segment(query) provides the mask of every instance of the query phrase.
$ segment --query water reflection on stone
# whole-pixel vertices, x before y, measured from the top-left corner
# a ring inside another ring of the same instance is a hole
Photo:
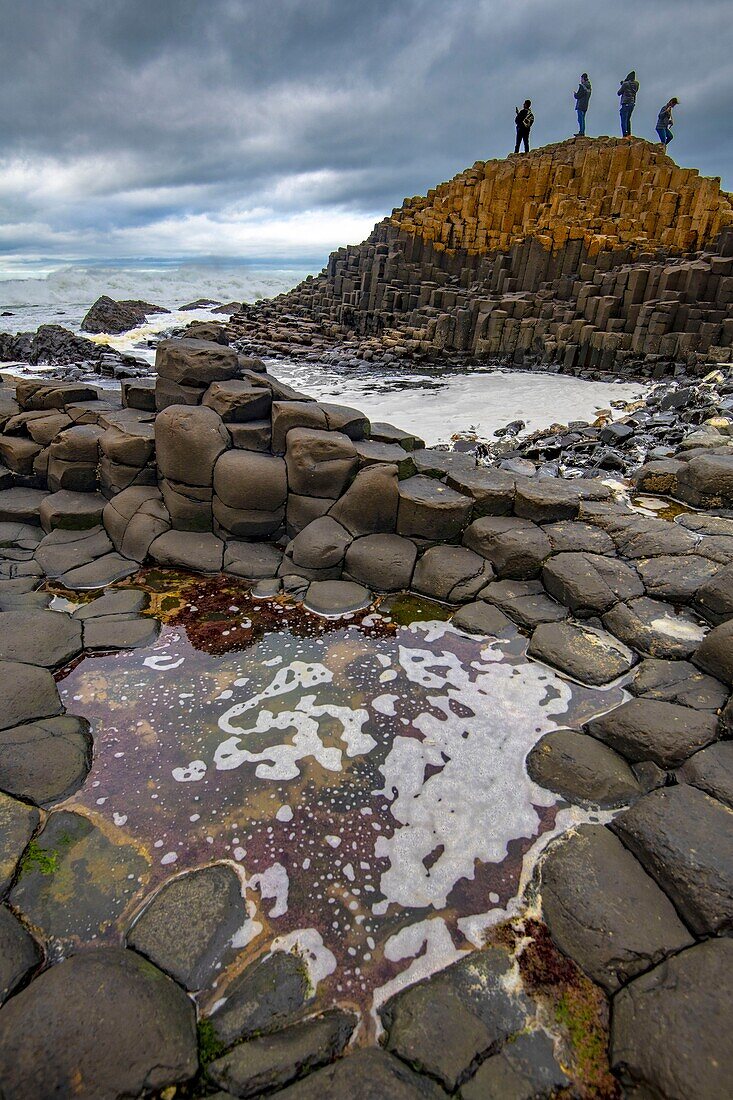
[[[530,781],[525,768],[526,753],[543,734],[557,726],[576,725],[622,701],[621,689],[592,690],[571,684],[524,656],[524,640],[499,641],[469,636],[438,620],[398,627],[373,612],[349,624],[305,622],[301,612],[248,599],[245,589],[215,581],[199,591],[200,606],[190,598],[169,603],[173,618],[148,650],[84,659],[60,684],[65,706],[93,722],[95,761],[84,788],[64,805],[96,820],[100,831],[120,837],[120,858],[150,859],[150,871],[135,867],[136,898],[113,898],[107,914],[99,911],[99,891],[94,891],[94,936],[117,936],[142,898],[172,873],[226,858],[239,866],[249,914],[225,962],[295,945],[309,957],[324,1000],[331,996],[368,1008],[400,984],[441,967],[475,943],[517,895],[524,860],[532,860],[547,833],[586,816]],[[55,931],[68,937],[85,922],[55,915]],[[84,891],[67,896],[65,905],[84,907]]]

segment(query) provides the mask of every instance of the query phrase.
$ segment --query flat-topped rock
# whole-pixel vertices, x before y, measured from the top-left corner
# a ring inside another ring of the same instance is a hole
[[[269,543],[257,542],[248,542],[233,540],[226,543],[223,565],[224,572],[250,580],[275,577],[282,562],[283,555],[281,550]]]
[[[457,540],[471,513],[472,500],[430,477],[421,475],[400,481],[398,487],[399,501],[397,519],[397,533],[403,536],[428,540],[432,542]]]
[[[119,1100],[138,1095],[146,1089],[161,1089],[191,1079],[198,1068],[194,1007],[179,987],[139,955],[109,946],[80,952],[45,971],[5,1006],[0,1015],[0,1075],[6,1100],[26,1100],[27,1096],[73,1095]]]
[[[592,719],[585,727],[591,735],[610,745],[632,762],[651,760],[661,767],[667,768],[682,764],[690,755],[714,741],[717,735],[717,718],[714,714],[650,698],[637,698],[627,701],[608,713]]]
[[[603,617],[604,625],[618,637],[641,653],[661,659],[683,659],[690,656],[697,648],[704,637],[707,629],[692,614],[676,609],[673,605],[645,597],[640,597],[614,606]]]
[[[552,552],[550,541],[542,529],[531,520],[508,516],[484,516],[474,521],[464,533],[463,544],[489,560],[499,578],[521,580],[533,579],[539,575],[542,565]]]
[[[296,494],[334,499],[339,497],[353,477],[358,467],[358,461],[354,444],[348,436],[342,433],[295,427],[287,432],[287,448],[285,458],[287,469],[289,490]],[[273,428],[273,449],[275,444]]]
[[[398,508],[398,472],[394,466],[381,464],[360,469],[350,485],[330,509],[329,515],[347,529],[353,537],[375,533],[390,533],[395,530]]]
[[[628,849],[632,851],[673,902],[680,916],[697,936],[729,934],[733,924],[733,846],[731,840],[733,825],[733,809],[694,786],[682,784],[674,787],[664,787],[647,794],[615,819],[611,826]]]
[[[246,968],[226,986],[226,998],[209,1019],[219,1040],[226,1046],[257,1034],[274,1030],[296,1020],[297,1016],[312,998],[312,990],[307,968],[303,959],[296,955],[279,950]]]
[[[82,651],[82,634],[80,624],[65,613],[41,610],[18,610],[0,613],[0,660],[8,662],[19,662],[53,669],[68,663]]]
[[[478,600],[463,605],[453,616],[452,621],[454,626],[468,633],[503,638],[515,637],[518,632],[512,621],[498,608],[482,600]]]
[[[694,943],[693,939],[678,917],[670,900],[621,842],[604,826],[581,825],[572,835],[563,837],[550,846],[540,868],[542,912],[555,944],[609,993],[613,993],[631,978],[667,956]]]
[[[232,867],[222,862],[185,873],[170,880],[149,900],[127,934],[127,943],[173,977],[188,990],[195,991],[206,987],[216,975],[227,947],[246,919],[246,915],[239,877]],[[174,927],[177,933],[172,938],[171,931]]]
[[[486,559],[464,547],[454,546],[439,546],[427,549],[417,562],[411,586],[415,591],[434,599],[455,603],[465,602],[474,599],[493,577],[493,571]]]
[[[694,609],[701,614],[710,622],[717,625],[733,618],[733,565],[729,565],[710,574],[696,590],[693,605]]]
[[[59,580],[63,586],[73,591],[90,591],[95,589],[102,588],[133,575],[138,571],[139,563],[115,552],[104,555],[87,564],[82,565],[60,575]]]
[[[0,788],[18,798],[44,806],[67,797],[81,786],[91,766],[92,742],[88,721],[70,714],[31,722],[0,731]]]
[[[561,521],[543,525],[543,530],[550,540],[554,553],[569,552],[585,552],[594,554],[611,555],[615,554],[615,546],[613,541],[606,531],[589,523],[581,521]]]
[[[417,436],[385,422],[371,422],[370,439],[380,442],[399,445],[406,452],[424,448],[424,441]]]
[[[309,610],[319,615],[336,617],[361,610],[369,606],[372,601],[372,596],[369,590],[358,583],[338,580],[311,581],[304,599],[304,606]]]
[[[701,454],[686,462],[677,477],[676,494],[679,498],[696,507],[710,509],[733,508],[733,455],[711,454]]]
[[[473,455],[455,451],[447,451],[431,448],[420,448],[412,450],[412,457],[418,474],[438,478],[444,478],[447,474],[476,468],[476,460]]]
[[[364,468],[374,465],[394,465],[397,469],[399,478],[412,477],[415,473],[415,466],[410,453],[397,444],[392,444],[368,439],[355,443],[360,468]]]
[[[40,523],[39,514],[41,502],[49,493],[45,490],[39,490],[20,487],[0,490],[0,521],[18,522],[31,524]]]
[[[35,559],[48,577],[55,578],[71,570],[92,562],[112,552],[114,548],[104,529],[100,526],[83,531],[76,531],[57,528],[50,532],[42,539],[35,552]]]
[[[156,418],[155,427],[156,461],[161,475],[170,480],[196,486],[211,486],[215,462],[231,441],[221,418],[213,409],[203,406],[172,405],[160,412]]]
[[[107,501],[101,494],[94,492],[74,492],[62,490],[47,495],[41,503],[39,510],[39,519],[44,530],[49,532],[55,528],[81,530],[101,525],[103,511]]]
[[[555,1095],[557,1091],[569,1085],[570,1081],[556,1059],[552,1040],[544,1031],[536,1030],[518,1037],[482,1062],[474,1075],[460,1089],[461,1100],[504,1100]]]
[[[540,581],[494,580],[480,591],[480,598],[496,606],[521,626],[531,630],[540,623],[563,621],[567,616],[567,610],[548,597]]]
[[[703,749],[689,758],[677,773],[678,780],[698,788],[733,809],[733,741],[721,741]]]
[[[256,1096],[284,1086],[314,1069],[332,1062],[343,1051],[356,1024],[356,1016],[337,1010],[331,1010],[321,1015],[272,1034],[251,1039],[234,1047],[231,1051],[208,1066],[208,1074],[216,1083],[240,1096]]]
[[[596,686],[608,683],[629,671],[636,656],[612,635],[601,629],[570,622],[549,623],[540,623],[533,631],[528,650],[529,655],[550,665],[584,683]]]
[[[716,711],[723,707],[728,697],[728,690],[719,680],[699,671],[687,661],[646,658],[636,668],[628,689],[635,695],[678,704],[700,710]]]
[[[356,1052],[308,1075],[279,1093],[280,1100],[343,1100],[347,1097],[354,1100],[422,1100],[443,1100],[445,1093],[436,1082],[416,1073],[398,1058],[377,1047],[370,1047]]]
[[[171,530],[159,536],[151,543],[149,550],[150,557],[160,564],[187,569],[203,573],[216,573],[222,569],[225,543],[210,532],[175,531]]]
[[[182,385],[207,386],[213,382],[235,378],[239,372],[238,355],[234,349],[217,342],[184,338],[159,341],[156,347],[156,355],[155,366],[157,375]]]
[[[260,420],[269,416],[272,404],[272,395],[268,389],[254,386],[251,382],[240,379],[212,382],[203,397],[202,404],[211,408],[221,416],[225,423],[231,422],[240,423]]]
[[[653,558],[639,560],[636,566],[648,595],[657,600],[670,601],[677,604],[690,604],[695,597],[699,589],[703,588],[720,570],[719,564],[703,557],[692,554],[683,555],[663,555]]]
[[[344,564],[345,571],[352,578],[372,590],[379,592],[399,591],[410,587],[417,555],[417,548],[412,541],[396,534],[374,534],[355,539],[347,549]]]
[[[721,1040],[733,1027],[733,941],[722,938],[696,945],[664,961],[647,973],[637,978],[614,998],[610,1050],[612,1065],[629,1095],[690,1098],[701,1100],[723,1100],[730,1093],[730,1082],[733,1077],[733,1053],[730,1043]]]
[[[62,707],[59,694],[54,679],[47,669],[31,665],[0,660],[0,697],[3,701],[0,711],[0,729],[4,729],[41,718],[52,717],[62,712]]]
[[[304,528],[287,546],[286,555],[296,566],[314,570],[329,569],[342,564],[347,548],[352,540],[350,533],[339,523],[329,515],[314,520]]]
[[[643,595],[643,586],[635,570],[620,561],[594,554],[580,553],[560,553],[551,558],[542,568],[542,579],[546,589],[558,602],[565,605],[575,614],[583,618],[609,611],[618,601]]]
[[[562,729],[550,732],[540,739],[527,756],[526,766],[529,776],[541,786],[560,794],[571,802],[586,806],[613,808],[630,802],[642,793],[642,788],[626,761],[612,749],[595,738],[574,730]]]
[[[692,656],[693,663],[701,669],[709,673],[730,687],[733,687],[733,619],[716,627],[710,631]]]
[[[153,617],[139,617],[126,614],[111,614],[113,615],[97,616],[86,620],[83,625],[83,640],[85,649],[92,652],[99,651],[103,652],[141,648],[151,645],[155,642],[160,630],[160,622]]]
[[[449,469],[446,479],[448,485],[465,496],[474,499],[473,516],[476,518],[487,515],[511,515],[513,511],[517,476],[503,470],[480,467]]]
[[[582,500],[609,500],[612,496],[610,488],[599,481],[581,480],[566,481],[558,478],[532,478],[517,480],[514,508],[515,515],[542,523],[552,523],[564,520],[573,520],[577,518]]]
[[[635,559],[643,559],[655,556],[686,554],[694,552],[696,541],[692,534],[680,526],[658,518],[637,516],[610,532],[619,552],[626,558]]]

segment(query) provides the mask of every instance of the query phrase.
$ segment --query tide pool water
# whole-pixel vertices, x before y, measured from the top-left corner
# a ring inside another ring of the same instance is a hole
[[[323,997],[344,997],[367,1012],[401,985],[434,971],[480,942],[487,929],[512,911],[536,857],[552,834],[590,816],[532,782],[525,768],[526,755],[542,734],[564,725],[576,726],[622,701],[622,688],[590,689],[571,683],[526,657],[526,642],[519,636],[503,641],[467,635],[438,618],[401,626],[374,612],[351,624],[294,618],[282,604],[260,605],[234,583],[219,595],[218,609],[194,623],[198,603],[164,627],[156,645],[144,650],[83,659],[59,684],[66,708],[91,720],[95,746],[93,767],[82,789],[63,805],[93,822],[93,833],[61,853],[57,876],[37,876],[32,907],[62,954],[77,942],[117,937],[141,902],[164,878],[220,858],[238,866],[249,917],[231,947],[254,957],[270,949],[299,947],[309,957]],[[191,598],[203,603],[205,584]]]

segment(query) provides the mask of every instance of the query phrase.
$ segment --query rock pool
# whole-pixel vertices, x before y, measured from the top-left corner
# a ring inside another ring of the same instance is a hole
[[[168,876],[222,858],[237,865],[249,915],[222,962],[222,979],[210,997],[220,998],[229,971],[274,948],[297,949],[307,956],[320,999],[347,1001],[367,1012],[398,988],[447,964],[468,948],[482,944],[486,929],[511,912],[529,869],[550,835],[590,816],[533,783],[526,774],[525,756],[542,734],[565,725],[577,725],[621,702],[622,688],[594,690],[571,683],[526,656],[521,634],[502,640],[464,634],[444,619],[447,609],[422,602],[336,621],[325,621],[285,603],[254,601],[236,581],[196,581],[174,591],[181,578],[156,573],[152,608],[168,618],[156,643],[149,648],[85,658],[64,674],[59,685],[65,707],[91,721],[95,748],[94,763],[82,789],[62,805],[69,813],[60,843],[28,865],[19,883],[24,911],[49,934],[59,954],[92,939],[118,940],[146,898]],[[394,618],[415,619],[400,627]]]

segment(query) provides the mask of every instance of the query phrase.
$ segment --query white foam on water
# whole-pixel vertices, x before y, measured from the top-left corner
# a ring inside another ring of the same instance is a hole
[[[278,951],[298,954],[306,963],[311,984],[315,993],[319,983],[331,974],[335,972],[337,965],[336,957],[325,945],[321,935],[316,928],[303,928],[275,938],[270,946],[273,954]]]

